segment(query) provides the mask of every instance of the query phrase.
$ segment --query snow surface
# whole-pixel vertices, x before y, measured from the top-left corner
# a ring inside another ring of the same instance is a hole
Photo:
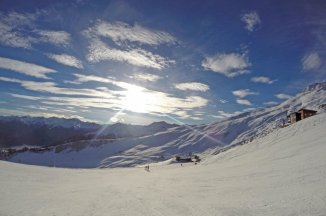
[[[277,106],[256,110],[244,113],[213,124],[205,125],[189,126],[185,125],[169,128],[163,131],[140,137],[123,138],[116,140],[103,140],[79,141],[70,143],[54,148],[50,151],[38,153],[32,152],[25,152],[14,155],[9,161],[37,165],[75,168],[116,167],[127,167],[156,162],[168,159],[176,155],[185,155],[191,152],[203,155],[218,151],[225,146],[235,146],[241,144],[248,143],[279,130],[281,125],[289,112],[296,111],[301,108],[313,109],[317,110],[320,104],[326,104],[326,82],[309,86],[301,93]],[[321,109],[317,113],[324,113]],[[144,132],[142,127],[140,131]]]
[[[53,216],[127,215],[139,216],[150,215],[224,215],[272,215],[326,215],[326,135],[326,114],[321,114],[301,121],[290,126],[273,131],[247,144],[238,146],[216,155],[207,156],[205,161],[197,165],[191,164],[163,164],[155,166],[150,165],[149,173],[142,168],[90,169],[70,169],[34,166],[0,161],[0,215],[11,216]]]

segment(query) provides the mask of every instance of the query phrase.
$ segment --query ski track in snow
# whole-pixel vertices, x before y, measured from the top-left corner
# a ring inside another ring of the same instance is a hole
[[[284,128],[276,130],[259,139],[247,144],[235,147],[229,150],[216,155],[208,156],[200,165],[186,164],[182,167],[178,164],[160,165],[150,164],[150,172],[144,171],[143,167],[131,168],[99,169],[70,169],[33,166],[0,161],[0,216],[75,216],[128,215],[138,216],[155,215],[161,216],[178,215],[223,215],[235,216],[258,215],[321,215],[326,215],[326,139],[325,135],[326,127],[326,114],[320,114]]]

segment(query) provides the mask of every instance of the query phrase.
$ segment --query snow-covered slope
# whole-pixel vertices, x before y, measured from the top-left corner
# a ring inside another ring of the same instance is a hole
[[[131,215],[135,216],[152,215],[200,215],[207,216],[214,215],[219,216],[230,215],[234,216],[253,215],[264,215],[268,216],[283,215],[309,216],[314,215],[323,216],[326,212],[326,189],[325,185],[326,173],[326,114],[320,114],[281,129],[272,132],[245,145],[238,146],[228,151],[212,156],[199,164],[185,164],[181,166],[177,164],[154,166],[150,165],[150,173],[141,168],[95,169],[68,169],[33,166],[0,161],[0,215],[33,216],[68,215],[72,216],[89,215]]]
[[[173,124],[169,124],[163,121],[160,122],[155,122],[148,125],[134,125],[128,124],[118,123],[111,125],[103,125],[101,131],[100,129],[96,136],[98,138],[114,137],[115,138],[138,137],[153,134],[160,132],[165,131],[170,128],[172,128],[177,126],[179,125]]]
[[[138,164],[160,161],[178,154],[199,153],[207,152],[212,153],[216,152],[222,147],[230,145],[233,146],[251,142],[256,139],[262,138],[272,132],[281,130],[279,127],[286,118],[287,113],[300,108],[317,109],[319,105],[326,103],[326,83],[311,85],[301,93],[277,106],[247,112],[220,122],[207,125],[191,126],[182,126],[169,128],[165,131],[141,137],[126,138],[117,140],[105,140],[82,141],[66,144],[46,152],[40,153],[25,152],[20,154],[15,155],[9,160],[24,163],[52,166],[88,168],[93,167],[109,167],[134,166]]]

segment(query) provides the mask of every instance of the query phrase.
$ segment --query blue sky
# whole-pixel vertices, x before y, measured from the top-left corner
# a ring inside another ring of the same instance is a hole
[[[298,93],[308,84],[325,80],[326,8],[325,1],[138,1],[6,1],[0,2],[0,115],[54,116],[106,123],[122,122],[136,124],[147,124],[154,121],[165,121],[177,123],[198,124],[213,122],[245,111],[277,104]]]

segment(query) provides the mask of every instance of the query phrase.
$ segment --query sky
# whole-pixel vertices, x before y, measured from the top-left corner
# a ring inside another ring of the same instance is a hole
[[[181,124],[204,124],[222,120],[233,115],[263,107],[276,105],[302,91],[308,84],[324,81],[326,77],[326,2],[321,0],[307,1],[237,1],[233,0],[197,1],[167,0],[163,1],[91,0],[62,1],[32,0],[26,1],[0,0],[0,115],[20,115],[72,118],[109,124],[119,122],[131,124],[147,124],[157,121],[164,121]]]

